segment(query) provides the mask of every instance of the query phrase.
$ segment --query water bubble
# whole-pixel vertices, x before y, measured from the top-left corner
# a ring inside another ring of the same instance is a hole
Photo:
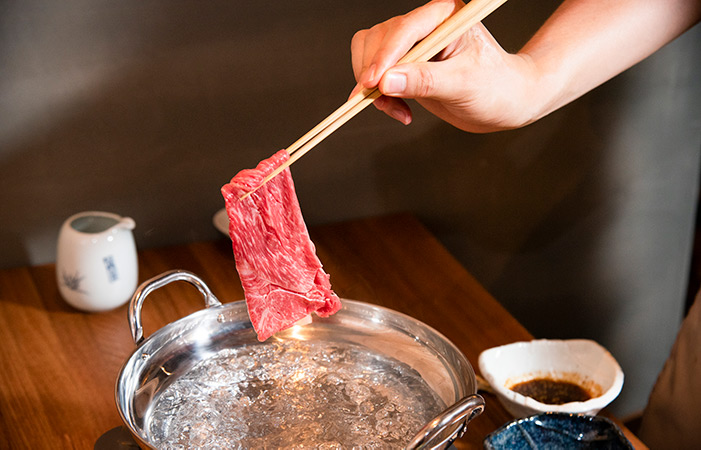
[[[377,422],[375,426],[376,431],[380,436],[385,437],[389,436],[395,425],[393,420],[389,417],[385,417]]]
[[[356,404],[359,404],[366,400],[371,394],[371,390],[361,380],[352,380],[346,384],[345,389],[345,394],[349,397],[350,401]]]

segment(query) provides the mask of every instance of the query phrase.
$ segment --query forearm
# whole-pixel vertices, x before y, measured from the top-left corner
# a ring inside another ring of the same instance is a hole
[[[644,59],[697,23],[701,18],[701,0],[565,0],[563,3],[519,53],[533,67],[534,79],[534,89],[530,90],[530,104],[535,106],[532,121],[539,119],[573,100]]]

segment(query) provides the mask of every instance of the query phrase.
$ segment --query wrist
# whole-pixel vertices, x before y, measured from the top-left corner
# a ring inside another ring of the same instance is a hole
[[[515,104],[519,105],[514,117],[516,128],[525,126],[535,122],[551,113],[562,105],[558,94],[561,90],[560,82],[553,74],[542,67],[527,53],[519,53],[513,56],[517,66],[515,80],[516,85]]]

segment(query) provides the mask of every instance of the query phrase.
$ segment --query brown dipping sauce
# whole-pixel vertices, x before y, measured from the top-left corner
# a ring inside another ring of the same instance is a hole
[[[509,388],[522,395],[530,397],[541,403],[557,405],[573,402],[580,402],[588,400],[593,397],[588,391],[578,384],[566,381],[555,380],[547,378],[537,378],[516,384]]]

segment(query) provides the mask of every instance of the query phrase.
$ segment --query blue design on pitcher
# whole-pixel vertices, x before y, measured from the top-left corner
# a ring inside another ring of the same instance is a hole
[[[76,292],[81,293],[85,293],[85,291],[80,288],[80,284],[84,277],[83,275],[82,277],[78,271],[74,274],[68,274],[63,271],[62,276],[63,284],[69,289]]]
[[[108,279],[110,282],[114,282],[118,280],[118,275],[116,265],[113,257],[114,256],[110,255],[103,258],[103,262],[107,271],[108,275]]]

